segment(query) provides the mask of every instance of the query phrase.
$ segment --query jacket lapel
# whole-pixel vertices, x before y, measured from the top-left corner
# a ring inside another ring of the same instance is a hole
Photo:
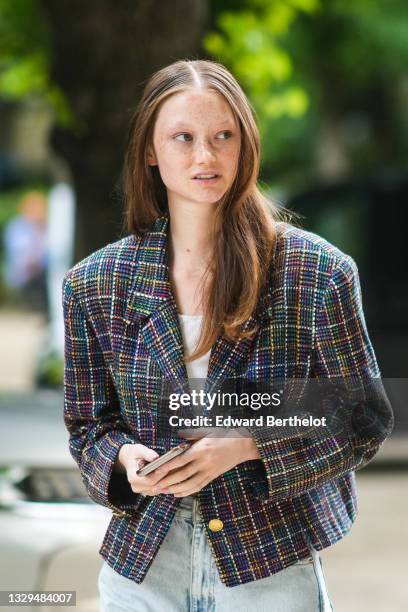
[[[238,366],[247,359],[255,343],[256,333],[251,338],[242,338],[235,340],[231,340],[224,336],[220,336],[212,348],[205,388],[205,392],[213,392],[220,388],[224,381],[236,377],[236,371]],[[269,314],[267,308],[269,292],[263,291],[260,298],[257,309],[244,325],[243,332],[252,329],[254,325],[259,327],[262,323],[263,317]]]
[[[183,352],[183,345],[176,304],[172,293],[168,269],[168,243],[169,217],[160,217],[154,224],[152,230],[145,234],[138,246],[135,264],[135,274],[125,316],[125,326],[137,322],[141,325],[140,330],[147,349],[172,387],[180,392],[186,392],[189,388]],[[214,345],[211,351],[205,390],[209,391],[220,386],[226,378],[233,378],[237,365],[246,358],[254,342],[254,338],[243,338],[232,341],[221,335]],[[249,318],[244,327],[245,331],[260,321],[264,310],[263,306],[268,295],[264,293],[257,311]]]
[[[171,289],[168,270],[167,247],[167,238],[169,222],[168,217],[160,217],[154,224],[152,230],[145,234],[139,244],[136,256],[134,281],[132,286],[125,316],[125,325],[129,326],[134,323],[140,323],[140,332],[145,343],[146,348],[160,368],[165,378],[170,384],[172,388],[181,392],[188,390],[187,372],[184,361],[182,340],[175,301]]]

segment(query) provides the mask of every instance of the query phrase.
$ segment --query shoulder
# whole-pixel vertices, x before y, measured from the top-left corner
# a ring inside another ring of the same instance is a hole
[[[328,281],[338,275],[344,275],[349,278],[353,278],[357,273],[357,268],[354,259],[322,237],[314,233],[286,223],[278,223],[273,264],[274,271],[278,273],[292,274],[299,280],[312,276],[319,277],[321,282]]]
[[[133,275],[140,243],[142,239],[135,235],[130,235],[119,240],[109,244],[92,253],[72,267],[66,274],[64,278],[64,291],[69,287],[79,300],[89,298],[94,293],[110,295],[113,290],[125,290]]]
[[[68,292],[75,295],[77,299],[91,302],[93,297],[108,304],[115,300],[125,300],[131,284],[135,277],[136,268],[142,262],[150,262],[155,260],[165,247],[165,240],[169,220],[167,216],[157,218],[147,230],[141,235],[131,234],[94,252],[79,262],[65,274],[63,286],[65,297]]]

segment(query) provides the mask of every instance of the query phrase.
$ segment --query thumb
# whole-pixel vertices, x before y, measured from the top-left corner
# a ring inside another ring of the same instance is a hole
[[[138,449],[138,457],[145,460],[149,462],[159,457],[159,454],[155,451],[154,450],[147,447],[141,445],[141,449]]]

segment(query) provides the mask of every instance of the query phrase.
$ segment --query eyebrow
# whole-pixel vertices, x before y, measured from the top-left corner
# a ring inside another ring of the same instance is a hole
[[[171,126],[170,127],[171,130],[180,129],[192,129],[192,126],[184,122],[177,122]],[[225,120],[218,124],[218,127],[221,128],[226,126],[231,128],[232,127],[236,127],[234,123],[233,123],[229,120]]]

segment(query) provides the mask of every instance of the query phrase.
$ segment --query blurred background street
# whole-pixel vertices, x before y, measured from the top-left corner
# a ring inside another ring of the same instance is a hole
[[[402,612],[406,610],[408,601],[407,560],[408,529],[407,525],[408,501],[407,489],[408,483],[407,472],[377,471],[374,464],[357,473],[357,487],[359,498],[359,515],[350,533],[343,540],[322,553],[325,574],[331,598],[337,612],[367,611],[378,612]],[[383,452],[387,452],[387,446],[392,445],[391,440],[384,444]],[[380,456],[374,461],[381,461]]]
[[[11,391],[30,391],[33,387],[33,383],[35,379],[36,357],[40,349],[42,337],[44,333],[44,316],[40,313],[33,312],[24,314],[10,310],[0,311],[0,334],[2,345],[2,349],[0,353],[0,389]]]

